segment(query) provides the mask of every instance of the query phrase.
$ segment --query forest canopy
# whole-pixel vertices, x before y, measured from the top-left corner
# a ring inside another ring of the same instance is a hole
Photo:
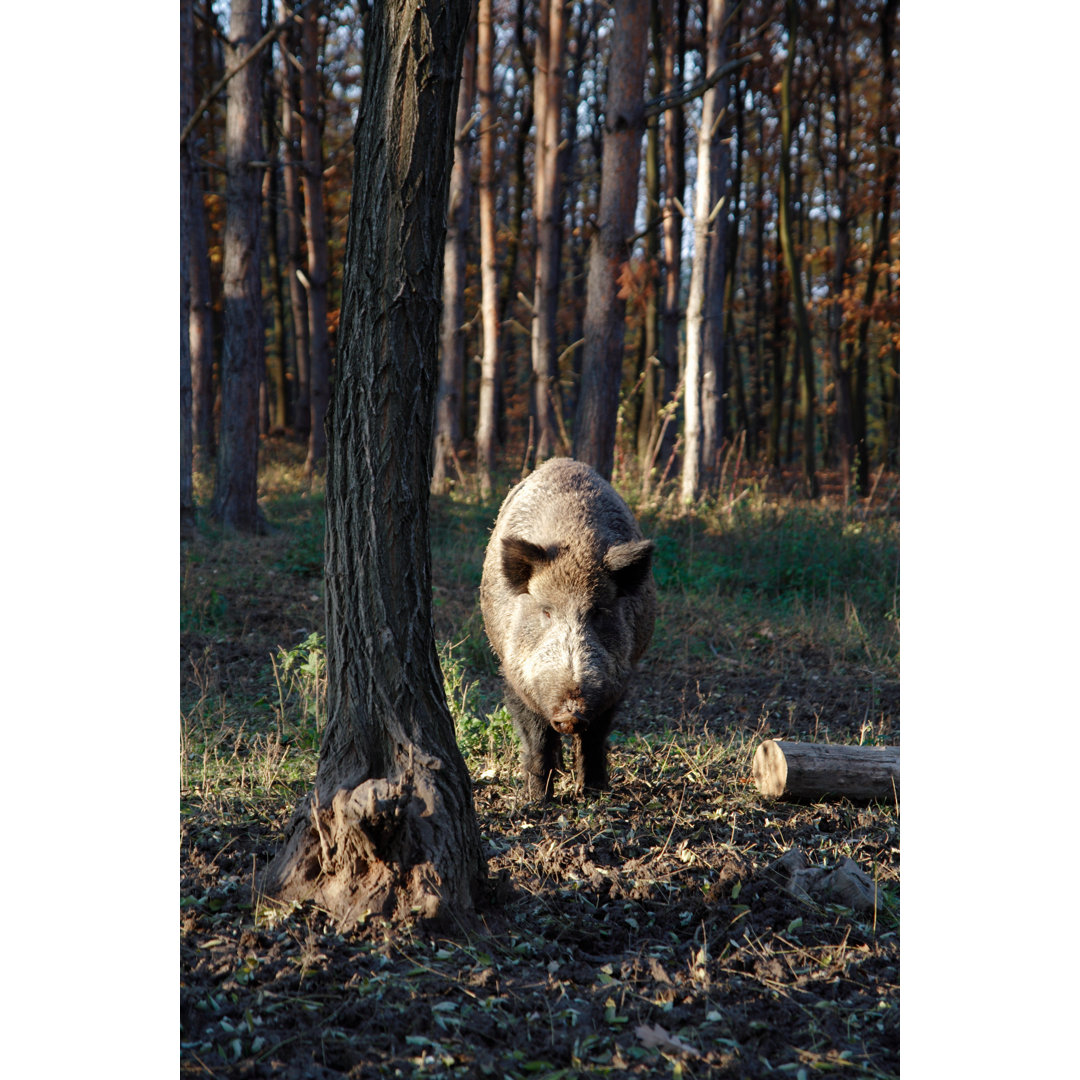
[[[822,468],[838,476],[844,490],[867,495],[877,471],[899,467],[899,7],[895,0],[575,2],[484,0],[475,6],[459,86],[454,164],[447,213],[439,387],[433,444],[433,492],[476,481],[486,491],[497,462],[516,469],[555,454],[573,454],[648,489],[680,487],[684,503],[715,492],[730,456],[815,496]],[[324,420],[334,382],[355,120],[364,83],[367,4],[269,2],[246,9],[211,0],[189,0],[182,9],[181,232],[182,427],[193,439],[180,497],[191,518],[190,467],[217,473],[212,514],[242,530],[261,528],[253,493],[260,434],[283,433],[307,443],[309,473],[319,470],[325,453]]]

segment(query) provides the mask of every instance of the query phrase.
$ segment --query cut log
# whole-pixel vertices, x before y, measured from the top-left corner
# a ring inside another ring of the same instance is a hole
[[[797,800],[833,796],[894,802],[898,799],[900,784],[900,747],[853,746],[766,740],[758,747],[753,760],[753,777],[758,791],[764,795]]]

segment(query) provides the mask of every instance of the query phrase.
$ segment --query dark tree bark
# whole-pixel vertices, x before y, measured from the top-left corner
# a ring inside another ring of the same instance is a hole
[[[633,235],[644,118],[643,87],[648,38],[649,0],[626,0],[616,9],[604,126],[603,161],[598,226],[590,251],[581,388],[575,428],[574,456],[610,480],[612,472],[625,331],[625,302],[618,299],[620,274],[630,258],[628,239]]]
[[[183,143],[180,147],[180,372],[180,533],[182,538],[193,537],[195,529],[195,515],[193,489],[192,378],[189,328],[190,308],[190,261],[191,241],[189,224],[192,182],[192,165],[189,146]],[[194,30],[193,0],[180,0],[180,126],[182,131],[193,108]]]
[[[312,899],[346,927],[369,912],[394,919],[462,917],[470,910],[485,873],[469,780],[444,696],[432,626],[428,503],[447,191],[452,159],[455,105],[470,0],[389,0],[372,8],[368,17],[367,70],[355,135],[355,170],[345,258],[339,370],[329,415],[326,509],[328,716],[314,789],[292,818],[284,846],[262,877],[263,889],[280,900]]]
[[[304,0],[302,15],[301,133],[305,219],[307,238],[307,277],[310,380],[310,428],[307,459],[304,467],[309,476],[325,455],[325,418],[330,388],[330,357],[328,323],[329,256],[323,191],[322,132],[320,117],[321,90],[319,76],[319,21],[322,5],[318,0]]]
[[[290,27],[282,42],[282,63],[278,72],[282,101],[282,133],[284,206],[286,218],[285,275],[288,283],[291,320],[293,332],[294,384],[293,396],[294,408],[293,424],[296,434],[305,440],[309,437],[311,425],[310,398],[310,358],[307,291],[301,279],[302,269],[303,212],[300,179],[301,160],[298,145],[299,110],[294,59],[298,50],[299,30],[295,25]]]
[[[228,82],[226,118],[226,204],[223,281],[225,334],[221,371],[221,415],[212,516],[227,528],[251,534],[266,527],[257,503],[258,409],[259,380],[264,351],[259,262],[261,170],[254,163],[264,160],[261,142],[261,90],[264,53],[248,64]],[[258,0],[237,0],[231,10],[225,66],[231,69],[243,61],[261,37],[261,7]]]
[[[791,292],[792,310],[796,333],[796,370],[801,373],[803,418],[802,473],[804,494],[808,498],[815,498],[820,494],[815,464],[814,365],[808,317],[804,300],[802,272],[795,248],[791,225],[791,147],[792,125],[791,82],[797,43],[799,9],[796,0],[788,0],[788,50],[784,65],[781,86],[781,139],[779,233]]]
[[[448,471],[460,445],[462,436],[461,416],[464,399],[466,371],[465,355],[466,349],[465,302],[468,233],[471,207],[471,116],[475,94],[476,46],[474,29],[470,26],[462,68],[462,81],[457,100],[454,161],[450,179],[447,213],[446,248],[444,253],[440,342],[440,371],[436,404],[433,471],[430,485],[432,494],[444,494],[448,486]]]

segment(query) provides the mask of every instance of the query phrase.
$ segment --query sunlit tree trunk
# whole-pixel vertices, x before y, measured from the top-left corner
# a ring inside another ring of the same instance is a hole
[[[317,0],[304,0],[302,15],[301,138],[303,160],[303,182],[307,247],[308,308],[310,381],[310,431],[305,469],[309,476],[325,455],[325,417],[329,393],[330,367],[328,312],[329,255],[323,190],[322,129],[319,113],[322,95],[319,74],[319,20],[322,4]]]
[[[282,63],[278,72],[282,102],[283,191],[286,220],[285,267],[292,327],[295,383],[293,397],[293,426],[297,436],[306,440],[311,429],[308,306],[307,291],[301,279],[302,269],[303,213],[300,177],[301,162],[298,146],[299,109],[296,88],[297,77],[293,63],[298,51],[299,31],[293,24],[282,38]],[[284,16],[284,0],[279,8],[279,18]]]
[[[815,498],[820,494],[815,464],[814,365],[808,318],[804,300],[802,274],[800,262],[795,249],[791,226],[791,146],[792,130],[791,79],[797,43],[799,12],[796,0],[788,0],[788,43],[781,84],[781,142],[779,232],[792,300],[792,312],[796,335],[796,370],[801,374],[801,397],[803,413],[802,472],[804,494],[808,498]]]
[[[492,475],[495,465],[497,391],[500,368],[497,264],[496,257],[496,196],[495,151],[497,118],[493,85],[494,36],[492,21],[492,0],[479,0],[478,23],[477,91],[479,102],[479,134],[480,156],[479,198],[481,261],[481,311],[483,344],[476,439],[477,467],[481,494],[486,497],[492,492]]]
[[[625,0],[616,8],[604,126],[604,146],[598,226],[590,248],[581,389],[575,430],[574,457],[594,467],[607,480],[612,473],[626,318],[626,302],[619,299],[620,275],[630,258],[629,240],[633,234],[644,119],[643,92],[649,21],[649,0]]]
[[[729,166],[729,81],[726,77],[717,82],[712,110],[713,126],[708,155],[710,176],[709,187],[712,204],[707,239],[705,294],[702,309],[701,354],[701,440],[699,484],[702,490],[714,490],[719,481],[722,446],[725,438],[724,409],[726,355],[724,329],[729,213],[727,189]],[[709,30],[707,71],[714,71],[726,62],[729,27],[726,3],[714,33],[711,24]]]
[[[263,890],[282,900],[312,900],[346,928],[369,912],[393,919],[423,918],[446,922],[469,914],[485,874],[469,776],[458,747],[442,684],[432,625],[428,505],[446,206],[462,49],[471,7],[469,0],[388,0],[372,7],[367,24],[367,71],[354,142],[356,162],[345,259],[338,376],[330,411],[326,501],[328,715],[313,792],[296,809],[282,848],[261,879]]]
[[[716,388],[714,366],[705,360],[705,319],[715,317],[715,309],[706,310],[706,291],[710,284],[710,264],[714,262],[716,245],[721,244],[726,222],[722,217],[719,201],[723,194],[718,185],[720,174],[719,151],[714,149],[719,140],[718,126],[722,118],[723,93],[718,82],[703,95],[698,141],[694,213],[694,247],[686,319],[686,361],[684,395],[685,443],[682,467],[681,500],[689,505],[698,498],[703,486],[703,454],[706,450],[703,427],[703,410],[711,405]],[[706,73],[710,74],[720,66],[723,56],[722,30],[727,0],[708,0],[706,10]],[[713,385],[709,386],[705,376],[708,370],[712,375]]]
[[[560,392],[558,380],[556,325],[560,274],[561,208],[559,169],[560,118],[563,88],[564,10],[562,0],[539,0],[535,58],[534,101],[536,124],[534,187],[534,214],[537,231],[532,322],[533,412],[535,423],[535,459],[538,463],[553,455],[558,447],[558,439],[555,397]]]
[[[257,501],[258,421],[259,374],[264,358],[259,249],[261,172],[256,163],[264,160],[260,134],[263,55],[250,62],[229,82],[226,115],[226,201],[223,279],[224,319],[224,347],[221,365],[221,415],[212,516],[227,528],[251,534],[265,527]],[[225,50],[226,68],[236,67],[261,36],[261,9],[258,0],[239,0],[231,7],[228,43]]]
[[[462,83],[457,100],[454,161],[450,181],[447,212],[446,249],[444,253],[440,345],[440,371],[436,407],[433,474],[431,480],[431,493],[440,494],[446,492],[448,470],[461,442],[461,420],[465,381],[465,299],[467,252],[472,182],[471,174],[472,115],[475,92],[475,29],[471,24],[462,69]]]
[[[189,322],[190,316],[190,286],[191,240],[189,223],[191,206],[192,168],[190,145],[180,145],[180,436],[180,536],[187,539],[195,534],[195,517],[193,486],[192,375]],[[180,126],[182,131],[193,109],[194,25],[193,0],[180,0]]]

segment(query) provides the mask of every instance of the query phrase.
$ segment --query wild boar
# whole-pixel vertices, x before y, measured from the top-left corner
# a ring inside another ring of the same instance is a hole
[[[488,639],[502,666],[506,702],[522,747],[523,771],[528,797],[551,799],[555,773],[562,768],[561,735],[571,735],[577,791],[602,790],[608,786],[606,742],[616,708],[623,699],[631,672],[651,640],[657,599],[652,574],[652,541],[644,538],[630,510],[614,489],[589,466],[564,457],[549,460],[510,491],[500,509],[485,555],[480,592],[482,614]]]

